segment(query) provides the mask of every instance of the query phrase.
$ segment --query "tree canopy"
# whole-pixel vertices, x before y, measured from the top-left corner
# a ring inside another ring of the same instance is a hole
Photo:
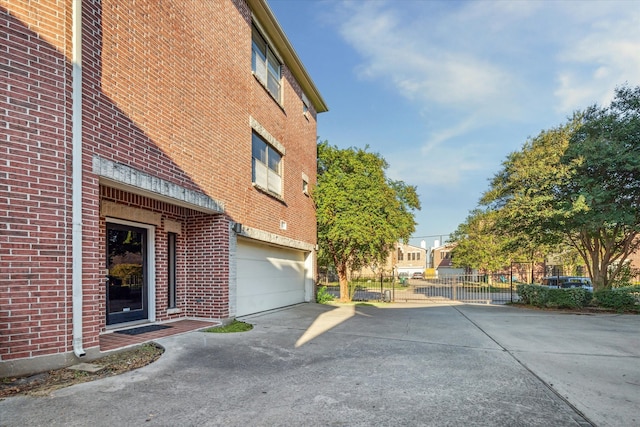
[[[452,235],[452,240],[456,245],[453,250],[453,266],[477,269],[486,274],[504,270],[511,266],[513,262],[518,264],[535,262],[544,259],[545,254],[549,252],[549,245],[535,242],[515,228],[505,228],[502,223],[505,211],[488,209],[474,209],[467,218]]]
[[[455,267],[467,267],[477,269],[485,273],[490,273],[499,270],[509,263],[509,259],[504,253],[504,239],[496,229],[496,211],[476,209],[470,213],[465,222],[459,225],[458,229],[452,234],[451,239],[456,245],[452,252],[453,256],[452,262]]]
[[[421,208],[416,188],[401,181],[390,180],[384,172],[389,166],[381,155],[362,149],[354,148],[342,149],[329,145],[326,141],[318,144],[318,183],[311,193],[316,206],[318,228],[319,264],[335,266],[340,282],[340,300],[350,300],[347,279],[347,272],[365,265],[382,264],[398,240],[407,241],[416,228],[413,211]]]
[[[590,106],[585,112],[580,126],[573,134],[565,154],[561,160],[562,164],[573,169],[573,174],[558,196],[566,213],[565,227],[573,231],[568,237],[584,259],[596,286],[607,288],[623,269],[625,260],[638,249],[640,242],[637,235],[640,231],[640,87],[623,87],[617,89],[615,97],[609,107]]]
[[[583,259],[594,282],[595,289],[609,287],[630,254],[638,249],[640,224],[640,104],[640,88],[621,87],[616,90],[615,98],[609,107],[591,106],[583,112],[577,113],[564,125],[543,132],[525,143],[521,151],[510,154],[504,162],[501,170],[491,181],[490,189],[482,196],[481,204],[496,212],[496,228],[520,242],[529,242],[534,245],[555,245],[565,243],[575,248]]]

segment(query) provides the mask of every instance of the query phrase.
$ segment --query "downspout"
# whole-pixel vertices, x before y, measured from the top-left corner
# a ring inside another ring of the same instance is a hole
[[[83,357],[85,353],[83,346],[83,336],[82,332],[83,326],[82,316],[83,312],[83,265],[82,204],[82,78],[82,0],[72,0],[72,123],[72,315],[73,351],[77,357]]]

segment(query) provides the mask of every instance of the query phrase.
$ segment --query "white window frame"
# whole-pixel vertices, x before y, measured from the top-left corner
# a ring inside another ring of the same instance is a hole
[[[252,181],[254,185],[262,190],[275,195],[280,198],[283,196],[283,155],[257,133],[252,131]],[[257,158],[256,154],[260,155]]]
[[[252,71],[257,78],[279,104],[281,101],[281,95],[282,63],[277,56],[267,39],[254,21],[252,25]]]

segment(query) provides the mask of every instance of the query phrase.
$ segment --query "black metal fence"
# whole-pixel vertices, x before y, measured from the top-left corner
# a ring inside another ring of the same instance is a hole
[[[500,304],[517,301],[516,282],[502,275],[463,275],[459,276],[447,276],[436,278],[417,279],[409,278],[397,278],[381,276],[353,278],[349,283],[349,289],[353,301],[417,302],[441,302],[445,303],[455,301],[473,303]],[[329,293],[338,299],[340,290],[336,282],[317,285],[326,287]]]

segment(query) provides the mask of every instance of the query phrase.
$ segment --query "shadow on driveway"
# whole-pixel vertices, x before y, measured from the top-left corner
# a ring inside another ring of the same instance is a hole
[[[523,426],[638,425],[634,410],[638,407],[637,386],[630,385],[638,380],[638,343],[629,343],[640,317],[579,316],[544,313],[499,306],[389,304],[381,307],[367,305],[343,306],[304,304],[241,318],[255,326],[252,331],[235,334],[212,334],[197,332],[158,340],[167,350],[158,362],[128,374],[63,389],[46,398],[15,397],[0,402],[0,425],[103,425],[121,423],[132,425],[277,426],[306,425],[390,426],[495,425]],[[610,371],[626,372],[628,382],[627,397],[613,405],[607,395],[595,396],[621,380]],[[593,330],[598,340],[585,340],[585,330]],[[584,335],[576,337],[572,328],[581,325]],[[570,375],[566,372],[568,360],[574,360]],[[617,363],[615,371],[607,367],[611,361]],[[589,380],[579,379],[589,370]],[[629,321],[629,328],[616,327]]]

